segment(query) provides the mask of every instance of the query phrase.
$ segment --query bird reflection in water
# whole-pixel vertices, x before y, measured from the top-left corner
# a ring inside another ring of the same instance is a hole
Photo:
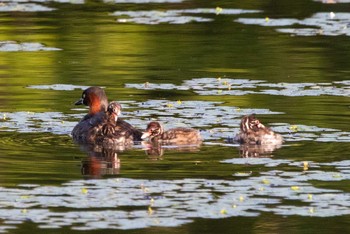
[[[82,149],[88,153],[87,158],[83,159],[81,163],[81,174],[89,178],[101,178],[107,175],[118,175],[120,172],[121,162],[119,157],[119,153],[126,149],[124,147],[123,149],[88,147],[84,146]]]
[[[276,144],[256,145],[246,144],[242,144],[238,147],[239,151],[239,155],[242,157],[247,158],[254,158],[252,157],[260,158],[273,157],[273,152],[278,149],[282,147],[282,145],[280,144]]]
[[[93,146],[88,147],[87,145],[80,147],[87,153],[87,157],[81,161],[81,173],[87,178],[95,179],[102,178],[106,176],[111,176],[120,174],[121,165],[121,161],[119,155],[125,150],[129,149],[122,146],[121,145],[118,149],[114,148],[105,148]],[[142,142],[142,148],[145,152],[149,160],[163,160],[163,155],[167,152],[198,152],[200,149],[200,144],[196,145],[164,145],[156,143]]]
[[[144,148],[146,154],[150,160],[161,160],[163,159],[163,155],[167,152],[196,152],[200,151],[200,149],[201,143],[189,145],[179,144],[164,144],[156,142],[148,142],[144,141],[142,142],[143,150]]]

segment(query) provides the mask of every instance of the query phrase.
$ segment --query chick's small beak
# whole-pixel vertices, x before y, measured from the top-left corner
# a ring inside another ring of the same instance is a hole
[[[151,134],[150,132],[144,132],[141,137],[141,139],[145,139],[149,137]]]
[[[83,99],[82,98],[80,99],[74,103],[76,104],[74,105],[82,105],[83,103]]]

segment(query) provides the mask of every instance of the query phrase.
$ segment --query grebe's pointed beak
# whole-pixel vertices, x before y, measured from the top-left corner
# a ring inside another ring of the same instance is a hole
[[[76,104],[74,105],[82,105],[83,103],[83,99],[82,98],[80,99],[74,103]]]
[[[141,137],[141,139],[145,139],[149,137],[151,134],[150,132],[144,132]]]

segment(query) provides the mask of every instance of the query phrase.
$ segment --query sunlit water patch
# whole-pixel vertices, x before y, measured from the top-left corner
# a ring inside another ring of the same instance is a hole
[[[260,114],[283,114],[280,112],[274,112],[267,109],[251,108],[242,109],[234,106],[223,106],[221,102],[197,101],[188,101],[150,100],[147,101],[138,103],[136,102],[129,104],[129,108],[134,109],[134,111],[124,113],[126,117],[136,116],[140,119],[130,118],[129,122],[141,129],[145,129],[148,122],[153,121],[159,121],[163,123],[166,129],[177,127],[190,127],[199,129],[204,140],[226,139],[234,136],[239,130],[239,126],[242,116],[253,113]]]
[[[350,0],[314,0],[312,1],[321,2],[325,4],[329,4],[344,3],[350,3]]]
[[[49,3],[53,2],[62,3],[81,4],[85,3],[85,1],[83,0],[2,0],[3,3],[34,3]]]
[[[178,13],[179,12],[173,11],[118,11],[113,13],[113,16],[118,16],[117,22],[122,23],[130,23],[130,22],[138,24],[159,24],[163,23],[174,24],[184,24],[192,22],[207,22],[212,21],[212,19],[200,17],[188,16],[183,16]],[[129,18],[125,18],[126,15]]]
[[[117,3],[115,4],[126,3],[140,4],[157,3],[180,3],[184,1],[185,0],[104,0],[104,2],[109,3]]]
[[[56,9],[44,6],[34,3],[28,3],[16,2],[12,2],[8,1],[10,2],[2,2],[0,5],[0,12],[35,12],[52,11]]]
[[[272,83],[262,80],[239,79],[229,78],[195,78],[190,80],[185,80],[182,85],[166,84],[155,84],[147,82],[142,84],[126,84],[125,87],[130,88],[145,89],[143,90],[162,89],[191,90],[200,95],[233,95],[235,96],[251,94],[261,94],[285,96],[318,96],[322,95],[341,96],[350,96],[350,80],[329,82],[327,83],[314,83],[310,82],[306,83],[290,83],[286,82],[280,83]]]
[[[0,127],[1,131],[14,131],[27,133],[36,132],[50,132],[56,134],[69,134],[77,122],[67,121],[68,118],[76,117],[77,120],[84,115],[66,115],[62,113],[58,112],[6,112],[8,113],[2,112],[0,115],[3,119],[0,119]]]
[[[42,186],[26,184],[20,185],[16,188],[0,188],[0,219],[4,220],[6,225],[2,226],[2,230],[14,228],[18,225],[27,222],[32,222],[40,228],[50,228],[54,229],[67,226],[75,230],[121,229],[131,229],[151,227],[175,227],[191,222],[196,218],[219,219],[237,216],[258,216],[264,212],[270,212],[282,215],[292,215],[328,217],[346,215],[350,214],[350,194],[339,190],[323,189],[312,185],[308,180],[318,180],[324,176],[324,172],[320,171],[307,172],[303,171],[292,173],[268,173],[254,177],[249,175],[238,180],[217,180],[195,179],[169,180],[113,179],[81,181],[74,181],[58,186]],[[343,180],[350,179],[350,174],[336,173],[341,175]],[[59,210],[64,208],[64,212]]]
[[[63,3],[78,4],[84,4],[85,2],[85,0],[37,0],[39,2],[54,2]],[[32,1],[35,2],[36,0]]]
[[[285,140],[290,141],[307,141],[309,140],[323,142],[350,142],[350,132],[341,131],[337,129],[325,128],[321,128],[316,126],[298,125],[292,125],[285,123],[286,124],[280,123],[273,124],[273,129],[279,132],[287,132],[290,134],[284,134]]]
[[[40,43],[32,42],[25,42],[21,43],[14,41],[0,41],[0,51],[7,52],[27,51],[55,51],[60,50],[62,49],[52,47],[48,47]]]
[[[240,119],[245,115],[254,113],[258,114],[284,114],[263,109],[242,109],[235,107],[221,106],[220,103],[200,102],[189,102],[158,100],[153,100],[139,104],[136,108],[138,110],[132,115],[146,118],[152,116],[152,114],[156,115],[158,120],[169,123],[173,126],[177,123],[204,129],[202,134],[206,140],[225,139],[231,139],[239,130]],[[142,84],[126,84],[126,88],[134,88],[146,90],[162,89],[192,90],[197,93],[205,95],[244,95],[250,93],[289,96],[316,96],[323,95],[346,96],[350,96],[350,83],[348,80],[325,83],[268,83],[262,80],[234,79],[199,78],[185,81],[182,85],[166,84],[155,84],[147,82]],[[271,129],[283,134],[285,141],[309,141],[332,142],[349,142],[350,138],[350,133],[335,129],[325,128],[320,128],[316,126],[294,125],[276,122]],[[220,125],[220,127],[212,127],[215,125]],[[146,111],[142,109],[146,107]]]
[[[177,127],[191,127],[200,130],[202,137],[207,143],[219,141],[223,144],[232,141],[232,139],[239,131],[240,122],[242,117],[254,113],[258,115],[282,115],[283,113],[261,108],[241,108],[233,106],[226,106],[221,102],[197,101],[173,101],[164,99],[162,100],[148,100],[143,102],[129,101],[124,101],[120,102],[123,108],[121,117],[139,129],[144,130],[150,121],[159,121],[163,123],[166,129]],[[66,114],[58,112],[46,112],[42,113],[34,112],[0,112],[0,129],[3,131],[32,132],[48,132],[56,134],[70,134],[72,129],[77,123],[87,112],[86,106],[83,108],[73,108],[79,113],[73,114]],[[296,141],[344,142],[350,142],[350,133],[336,129],[324,128],[320,128],[316,126],[309,126],[298,124],[294,125],[279,122],[276,116],[276,121],[269,126],[275,131],[281,133],[287,142]],[[274,84],[269,84],[262,81],[253,81],[241,79],[236,80],[232,79],[219,80],[212,78],[194,79],[189,81],[185,81],[185,85],[178,86],[167,83],[164,88],[161,84],[156,85],[148,84],[146,88],[144,84],[128,84],[125,86],[135,88],[150,89],[157,88],[186,90],[185,87],[197,90],[203,91],[220,89],[230,83],[235,89],[242,88],[244,92],[246,88],[253,90],[266,85],[279,88],[283,87],[299,88],[306,85]],[[85,86],[80,86],[56,84],[50,85],[27,86],[28,88],[62,90],[67,91],[77,89],[85,89]],[[325,83],[324,86],[339,85],[344,85],[348,86],[349,82],[343,82]],[[317,85],[308,83],[307,85]],[[338,87],[337,90],[343,87]]]
[[[155,120],[160,121],[164,124],[166,128],[179,127],[193,127],[201,130],[205,140],[213,139],[226,138],[238,131],[240,120],[242,116],[253,113],[260,114],[282,114],[279,112],[274,112],[267,109],[241,109],[237,107],[222,106],[220,102],[192,101],[151,100],[143,102],[125,101],[121,102],[123,109],[122,117],[139,129],[145,129],[148,122]],[[55,134],[69,134],[75,125],[87,112],[87,108],[75,108],[75,110],[80,112],[76,114],[66,114],[58,112],[0,112],[0,128],[4,131],[33,132],[51,132]],[[38,86],[41,88],[56,89],[54,88],[69,90],[80,87],[62,86]],[[221,128],[213,127],[215,125],[221,125]]]
[[[66,84],[54,84],[50,85],[33,85],[27,86],[27,88],[36,89],[51,90],[49,89],[53,90],[70,91],[78,89],[83,90],[84,90],[90,87],[88,86],[81,86]]]
[[[332,12],[321,12],[313,15],[312,17],[301,20],[293,19],[287,19],[253,18],[240,18],[235,21],[244,24],[249,24],[265,26],[277,27],[277,31],[285,33],[289,33],[294,35],[303,36],[312,36],[317,35],[334,36],[343,35],[350,36],[350,30],[349,26],[350,22],[350,13]],[[289,28],[280,28],[280,26],[291,26],[293,25],[297,25],[297,27]],[[303,28],[304,25],[307,28]]]
[[[130,23],[130,22],[138,24],[159,24],[163,23],[172,24],[184,24],[192,22],[209,22],[215,20],[212,18],[196,16],[190,16],[190,14],[208,14],[206,15],[215,14],[236,15],[240,14],[249,13],[255,13],[260,11],[253,10],[231,9],[223,9],[219,8],[213,9],[204,9],[200,8],[200,9],[171,10],[163,11],[151,10],[153,11],[115,11],[112,15],[118,17],[117,22],[122,23]]]

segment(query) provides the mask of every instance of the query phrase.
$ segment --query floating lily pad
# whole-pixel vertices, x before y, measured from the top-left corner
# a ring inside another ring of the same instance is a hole
[[[19,51],[53,51],[62,50],[60,49],[51,47],[47,47],[40,43],[20,43],[13,41],[0,41],[0,51],[8,52]]]

